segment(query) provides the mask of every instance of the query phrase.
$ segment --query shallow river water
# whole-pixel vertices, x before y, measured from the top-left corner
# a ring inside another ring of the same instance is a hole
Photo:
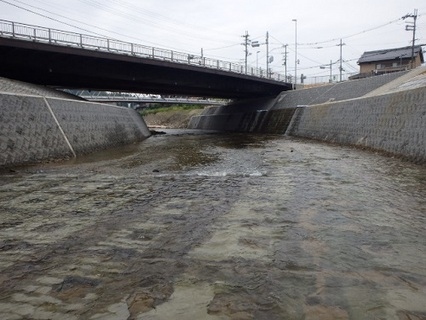
[[[167,134],[153,136],[140,144],[91,155],[71,161],[19,168],[0,173],[0,319],[300,319],[426,319],[426,168],[366,151],[273,135],[221,134],[170,130]]]

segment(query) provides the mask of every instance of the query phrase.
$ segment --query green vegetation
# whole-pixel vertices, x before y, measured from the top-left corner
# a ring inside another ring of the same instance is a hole
[[[181,104],[179,104],[167,106],[162,105],[164,104],[156,104],[158,105],[148,107],[143,109],[139,111],[142,116],[145,116],[149,114],[154,114],[162,112],[174,111],[189,110],[197,109],[201,109],[205,107],[204,105]]]

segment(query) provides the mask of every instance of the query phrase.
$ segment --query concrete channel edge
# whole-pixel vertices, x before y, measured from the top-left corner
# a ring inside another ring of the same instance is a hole
[[[150,132],[145,123],[138,113],[131,109],[84,101],[24,94],[10,93],[0,93],[0,167],[12,166],[54,159],[64,159],[91,152],[141,141],[150,136]]]

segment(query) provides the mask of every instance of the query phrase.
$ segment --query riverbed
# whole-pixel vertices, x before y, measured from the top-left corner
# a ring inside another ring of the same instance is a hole
[[[275,135],[234,134],[183,130],[163,130],[167,133],[155,135],[141,143],[61,162],[16,168],[0,174],[0,319],[323,319],[426,319],[426,167],[362,150]]]

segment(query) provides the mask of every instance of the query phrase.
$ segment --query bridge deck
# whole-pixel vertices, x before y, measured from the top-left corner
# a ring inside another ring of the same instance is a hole
[[[280,92],[291,89],[291,84],[269,78],[261,77],[251,69],[247,75],[241,67],[228,62],[208,59],[163,49],[151,48],[150,54],[144,46],[109,39],[26,25],[0,20],[0,53],[2,60],[0,67],[0,76],[34,83],[61,87],[119,91],[142,92],[228,98],[248,98],[264,96],[275,96]]]

